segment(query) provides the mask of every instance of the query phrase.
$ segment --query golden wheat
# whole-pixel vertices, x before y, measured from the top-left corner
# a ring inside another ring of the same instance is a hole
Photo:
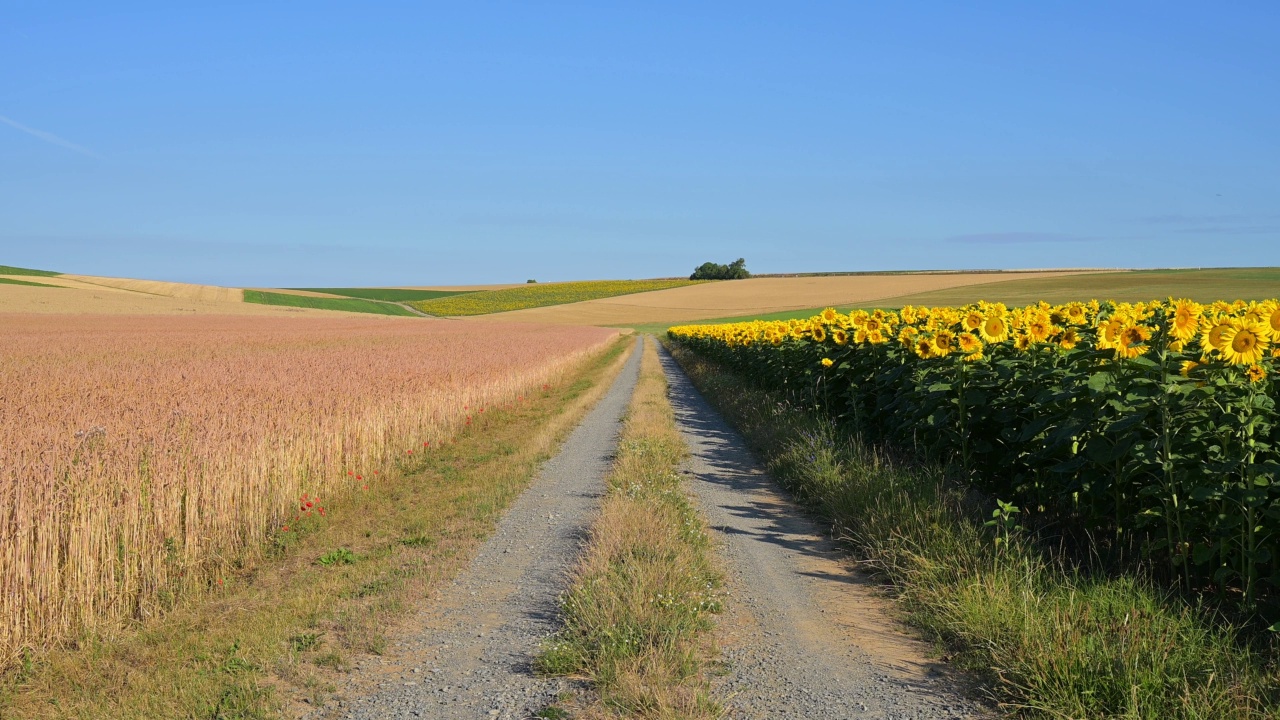
[[[508,401],[554,378],[615,333],[591,328],[548,328],[350,319],[193,317],[46,316],[0,315],[7,345],[0,355],[0,652],[0,665],[33,648],[86,632],[107,632],[125,618],[146,618],[184,592],[209,586],[228,562],[255,552],[278,525],[294,514],[302,494],[327,500],[359,486],[360,478],[446,436],[476,408]]]

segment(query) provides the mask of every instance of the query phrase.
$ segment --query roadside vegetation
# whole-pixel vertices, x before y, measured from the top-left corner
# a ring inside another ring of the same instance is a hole
[[[345,682],[345,675],[361,658],[382,653],[395,620],[466,565],[510,502],[522,492],[538,468],[607,388],[622,366],[631,343],[615,340],[520,395],[487,398],[493,403],[472,407],[466,422],[416,448],[365,464],[349,476],[349,490],[292,495],[289,514],[274,524],[261,545],[227,553],[220,571],[162,608],[149,608],[125,626],[79,633],[73,643],[25,653],[0,682],[0,718],[267,718],[295,714],[324,705]]]
[[[912,453],[912,438],[925,443],[946,431],[920,425],[916,435],[899,436],[899,444],[871,443],[847,423],[833,421],[823,396],[814,392],[812,382],[781,385],[741,371],[675,340],[671,351],[700,389],[748,439],[776,477],[813,510],[827,518],[865,564],[896,589],[906,615],[958,665],[983,678],[989,694],[1011,715],[1035,718],[1148,718],[1152,720],[1275,717],[1280,708],[1271,638],[1245,629],[1210,600],[1167,589],[1142,569],[1108,563],[1104,557],[1073,546],[1062,526],[1038,526],[1017,506],[979,493],[963,482],[963,467],[927,461]]]
[[[652,280],[619,280],[529,284],[523,287],[518,287],[469,293],[410,303],[416,308],[428,314],[440,316],[460,316],[479,315],[584,301],[686,286],[699,282],[683,279],[656,279]]]
[[[710,697],[703,670],[712,652],[707,632],[711,627],[711,614],[719,612],[721,576],[714,563],[706,526],[684,489],[678,468],[687,451],[676,427],[667,395],[667,384],[652,341],[646,339],[639,380],[628,413],[600,515],[562,603],[565,627],[547,643],[536,664],[544,673],[586,676],[597,694],[574,717],[719,718],[722,708]],[[555,706],[544,711],[543,717],[554,717],[564,709]]]
[[[296,290],[387,302],[403,302],[427,300],[456,295],[466,294],[468,291],[426,290],[394,288],[288,288]]]
[[[307,296],[246,289],[244,293],[244,302],[268,305],[341,311],[385,315],[417,317],[412,311],[398,304],[358,298],[331,298]]]

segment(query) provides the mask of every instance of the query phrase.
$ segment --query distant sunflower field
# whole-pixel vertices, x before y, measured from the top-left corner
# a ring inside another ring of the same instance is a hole
[[[520,287],[470,293],[408,303],[423,312],[439,316],[465,316],[486,314],[577,302],[685,286],[704,282],[684,279],[656,279],[652,280],[617,280],[532,284]]]
[[[1169,578],[1189,590],[1214,590],[1248,610],[1280,604],[1280,429],[1277,419],[1280,301],[1199,303],[1172,299],[1140,303],[1042,303],[1014,309],[986,301],[962,307],[905,307],[898,311],[825,311],[809,319],[672,327],[669,338],[690,350],[811,403],[870,442],[906,450],[930,460],[952,463],[972,486],[1003,501],[1004,512],[1018,512],[1066,537],[1153,567],[1167,568]]]

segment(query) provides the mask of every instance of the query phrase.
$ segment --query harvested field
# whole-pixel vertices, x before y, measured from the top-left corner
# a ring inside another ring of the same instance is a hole
[[[171,282],[76,275],[64,275],[58,277],[82,282],[89,285],[119,289],[143,294],[218,302],[241,302],[243,293],[242,289],[216,286]]]
[[[0,284],[0,313],[43,314],[128,315],[253,315],[292,316],[305,315],[329,317],[348,316],[330,311],[235,302],[223,302],[149,295],[115,288],[88,286],[66,281],[60,277],[39,278],[39,282],[60,287],[36,287]]]
[[[487,316],[485,320],[598,325],[625,325],[645,323],[682,322],[725,316],[760,314],[828,305],[839,306],[868,302],[894,296],[985,283],[1058,277],[1075,273],[1071,271],[922,274],[902,274],[768,278],[714,282],[564,305],[528,309]]]
[[[43,647],[81,632],[110,630],[122,618],[142,619],[162,611],[183,594],[212,586],[229,563],[257,553],[281,526],[311,505],[359,489],[362,475],[450,434],[472,407],[504,402],[562,373],[614,335],[610,330],[386,321],[373,318],[330,319],[99,317],[65,317],[0,315],[10,340],[0,360],[0,500],[0,665],[15,659],[23,647]]]

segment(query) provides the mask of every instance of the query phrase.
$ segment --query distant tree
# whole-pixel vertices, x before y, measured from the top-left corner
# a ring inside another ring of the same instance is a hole
[[[535,279],[530,279],[526,280],[527,284],[536,284],[538,281]]]
[[[750,277],[750,273],[746,268],[744,259],[740,258],[727,265],[707,262],[697,267],[690,277],[691,280],[724,280],[745,279]]]

